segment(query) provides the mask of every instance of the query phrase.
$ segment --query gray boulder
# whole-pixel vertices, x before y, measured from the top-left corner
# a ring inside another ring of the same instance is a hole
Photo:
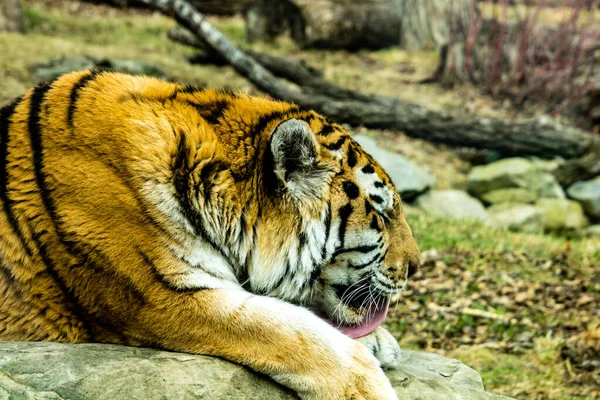
[[[418,194],[423,192],[435,185],[436,179],[424,169],[416,165],[401,155],[390,151],[380,147],[374,138],[361,134],[356,134],[352,136],[370,155],[374,157],[387,172],[390,176],[399,193],[404,197],[408,199],[413,198]]]
[[[487,165],[474,167],[470,172],[468,176],[468,191],[479,198],[484,194],[498,189],[517,188],[522,188],[536,193],[538,198],[542,197],[549,198],[565,198],[564,192],[554,177],[554,176],[546,172],[538,165],[527,159],[521,158],[507,158]]]
[[[91,344],[29,343],[5,342],[0,345],[0,399],[59,399],[84,400],[167,399],[256,400],[291,400],[297,398],[294,394],[263,376],[259,376],[248,369],[218,358],[140,348],[113,345]],[[404,360],[401,369],[387,373],[400,399],[429,400],[449,399],[464,400],[500,400],[509,398],[484,392],[480,374],[456,360],[450,360],[438,355],[420,352],[404,351]]]
[[[481,202],[464,191],[456,190],[434,190],[417,197],[416,204],[427,212],[436,215],[458,219],[475,219],[491,225],[492,221],[486,210]]]
[[[580,229],[583,228],[589,224],[582,207],[578,202],[565,199],[553,199],[541,198],[535,205],[544,213],[546,221],[545,231],[560,231]]]
[[[537,207],[527,204],[503,203],[490,206],[487,210],[497,227],[503,228],[514,231],[531,232],[543,232],[546,224],[546,218],[544,212]]]
[[[567,191],[569,197],[581,203],[586,213],[595,220],[600,220],[600,180],[591,180],[589,181],[583,181],[577,182],[570,186]]]
[[[532,204],[539,198],[538,194],[534,191],[523,188],[507,188],[505,189],[498,189],[482,194],[481,198],[485,203],[490,204],[513,203],[519,203]]]
[[[152,64],[141,61],[100,58],[84,55],[74,57],[53,59],[43,63],[33,64],[28,67],[40,81],[44,81],[51,80],[70,72],[91,69],[99,68],[136,75],[146,75],[166,79],[167,75],[162,69]]]
[[[600,224],[596,225],[592,225],[588,227],[583,231],[582,235],[583,237],[600,239]]]

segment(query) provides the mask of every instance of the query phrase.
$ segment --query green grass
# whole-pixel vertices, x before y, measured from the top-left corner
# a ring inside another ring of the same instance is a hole
[[[409,213],[407,219],[422,250],[435,249],[439,254],[437,260],[427,262],[409,284],[407,294],[400,299],[386,324],[404,347],[439,352],[449,357],[458,359],[480,372],[487,390],[517,398],[536,399],[591,399],[593,384],[586,380],[576,385],[560,353],[567,340],[600,323],[600,240],[585,240],[538,234],[521,234],[495,230],[473,221],[457,221],[416,213]],[[583,294],[594,297],[593,304],[583,307],[576,304]],[[490,313],[494,318],[475,316],[464,313],[463,308]],[[574,376],[582,372],[575,369]],[[561,307],[554,308],[553,301]]]

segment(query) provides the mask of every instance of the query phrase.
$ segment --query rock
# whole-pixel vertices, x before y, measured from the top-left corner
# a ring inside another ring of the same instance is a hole
[[[588,227],[584,230],[582,235],[583,237],[592,238],[596,238],[600,239],[600,224],[596,225],[592,225]]]
[[[521,158],[507,158],[487,165],[474,167],[469,174],[468,179],[468,191],[478,197],[484,194],[498,189],[517,188],[522,188],[536,193],[538,197],[555,198],[565,198],[564,192],[554,177],[554,176],[546,172],[538,165],[527,159]]]
[[[163,70],[158,67],[146,62],[128,60],[110,59],[106,58],[102,59],[83,55],[85,56],[79,56],[67,58],[53,59],[43,63],[30,65],[29,68],[40,81],[45,81],[54,79],[62,75],[70,72],[97,68],[106,69],[136,75],[145,75],[152,76],[163,79],[167,79],[167,75]]]
[[[460,219],[472,219],[479,220],[487,224],[491,224],[491,219],[481,202],[464,191],[456,190],[434,190],[417,197],[416,204],[427,212],[436,215]]]
[[[546,218],[544,212],[538,208],[529,204],[507,203],[503,203],[490,206],[487,210],[496,226],[514,231],[531,232],[543,232],[546,224]]]
[[[558,157],[551,159],[543,159],[536,157],[531,157],[530,159],[533,164],[544,171],[552,174],[566,162],[564,158]]]
[[[545,214],[546,220],[545,230],[550,231],[559,231],[580,229],[588,225],[589,222],[584,214],[582,206],[578,203],[574,201],[565,199],[552,199],[542,198],[536,202],[536,206]]]
[[[132,347],[98,344],[69,344],[34,342],[27,343],[5,342],[0,345],[0,398],[95,400],[143,399],[148,400],[163,399],[260,400],[287,400],[298,399],[295,395],[264,376],[253,373],[248,369],[218,358]],[[450,360],[438,355],[423,352],[405,351],[402,369],[387,373],[400,399],[436,400],[441,399],[474,400],[499,400],[508,398],[484,392],[480,374],[456,360]]]
[[[496,189],[481,195],[481,199],[485,202],[489,204],[512,203],[519,203],[532,204],[539,198],[538,194],[530,190],[522,188],[508,188],[506,189]]]
[[[390,176],[399,193],[406,199],[411,199],[435,185],[436,179],[424,169],[417,166],[401,155],[379,147],[375,139],[366,135],[360,134],[356,134],[352,136],[367,152],[377,160]]]
[[[567,191],[569,197],[581,203],[586,213],[595,220],[600,220],[600,180],[592,180],[588,181],[579,181],[570,186]]]

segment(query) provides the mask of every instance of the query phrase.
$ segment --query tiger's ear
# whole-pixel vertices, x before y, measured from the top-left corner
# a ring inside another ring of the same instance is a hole
[[[295,119],[289,119],[278,125],[271,135],[270,148],[273,161],[273,171],[277,179],[284,185],[291,196],[296,199],[315,199],[321,197],[325,188],[329,183],[331,175],[331,170],[319,162],[318,145],[314,134],[306,122]]]

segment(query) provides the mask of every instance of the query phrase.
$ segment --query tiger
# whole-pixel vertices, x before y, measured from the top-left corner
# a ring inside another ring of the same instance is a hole
[[[317,400],[398,398],[383,369],[396,368],[402,358],[397,340],[382,326],[391,298],[405,287],[408,278],[419,269],[420,253],[404,215],[401,200],[388,174],[342,127],[314,111],[291,103],[222,90],[188,86],[147,77],[95,70],[73,72],[37,86],[0,110],[0,340],[111,343],[220,357],[250,368],[295,391],[301,399]]]

